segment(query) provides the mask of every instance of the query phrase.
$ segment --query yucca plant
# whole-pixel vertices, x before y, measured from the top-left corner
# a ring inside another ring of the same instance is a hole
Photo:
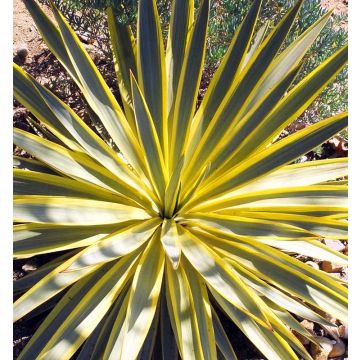
[[[239,28],[198,109],[196,105],[204,58],[210,0],[203,0],[194,19],[194,1],[174,0],[165,52],[155,0],[140,0],[136,41],[130,29],[116,22],[116,9],[108,8],[107,13],[122,106],[115,98],[75,34],[55,7],[53,11],[57,25],[48,19],[33,0],[26,0],[26,4],[46,43],[78,85],[91,109],[95,125],[103,124],[100,135],[87,126],[73,110],[15,64],[14,71],[14,95],[43,125],[43,137],[14,129],[15,143],[36,159],[15,158],[14,180],[15,258],[22,259],[49,253],[58,253],[57,257],[15,283],[15,320],[40,314],[52,309],[20,355],[19,359],[71,359],[75,353],[78,359],[237,359],[222,319],[233,322],[268,359],[312,359],[296,335],[301,335],[316,343],[317,339],[300,324],[301,319],[308,319],[323,326],[333,326],[326,314],[346,322],[347,288],[343,281],[311,267],[292,255],[299,254],[346,265],[346,256],[324,245],[323,239],[347,239],[347,196],[346,179],[348,159],[331,159],[298,164],[293,161],[345,128],[348,117],[345,113],[323,120],[281,140],[275,141],[281,131],[299,116],[346,64],[347,48],[343,47],[295,85],[291,85],[299,70],[303,57],[332,14],[328,12],[280,53],[280,49],[298,12],[301,2],[297,3],[265,37],[263,28],[254,34],[261,0],[255,0]]]

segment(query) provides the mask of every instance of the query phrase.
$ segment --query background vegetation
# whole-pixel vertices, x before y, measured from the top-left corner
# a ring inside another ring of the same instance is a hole
[[[104,13],[105,8],[112,5],[119,9],[118,17],[122,23],[131,25],[135,30],[137,7],[137,0],[55,0],[55,3],[65,15],[77,31],[97,40],[97,44],[103,52],[108,53],[107,44],[108,38]],[[236,28],[244,17],[252,1],[248,0],[214,0],[211,4],[211,12],[208,33],[205,71],[203,79],[203,92],[205,90],[215,69],[216,69],[228,46]],[[309,52],[299,75],[298,80],[302,78],[343,45],[347,42],[347,14],[334,14]],[[297,123],[302,127],[319,120],[347,110],[347,67],[337,77],[302,116]],[[297,20],[288,37],[287,43],[290,43],[310,25],[327,11],[321,7],[321,0],[305,0]],[[264,0],[265,5],[262,9],[259,26],[268,22],[270,30],[293,4],[295,0]],[[163,24],[168,24],[171,0],[156,0],[161,18]],[[166,38],[167,28],[163,26],[164,36]],[[200,1],[195,0],[195,6]],[[344,136],[347,141],[347,136],[345,132]],[[48,0],[42,0],[45,4]]]

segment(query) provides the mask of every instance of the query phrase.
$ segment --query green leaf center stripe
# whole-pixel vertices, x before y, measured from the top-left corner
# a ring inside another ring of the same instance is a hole
[[[196,98],[201,78],[201,70],[204,62],[206,38],[209,10],[209,0],[203,0],[200,7],[198,16],[192,30],[187,48],[175,97],[174,111],[170,120],[172,123],[172,134],[170,134],[170,169],[173,170],[183,154],[185,149],[184,148],[187,142],[192,118],[196,104]]]
[[[167,157],[168,147],[167,110],[166,76],[165,71],[165,58],[163,42],[160,26],[160,23],[155,0],[140,0],[139,3],[137,45],[137,62],[138,66],[137,70],[139,78],[139,83],[154,123],[163,152]]]

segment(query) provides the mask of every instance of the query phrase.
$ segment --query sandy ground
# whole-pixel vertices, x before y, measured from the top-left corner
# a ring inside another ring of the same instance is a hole
[[[31,60],[34,56],[38,55],[46,48],[36,27],[34,23],[22,0],[13,0],[13,51],[15,55],[19,48],[27,48],[28,52],[28,59]],[[51,10],[43,6],[42,7],[46,14],[52,16]]]

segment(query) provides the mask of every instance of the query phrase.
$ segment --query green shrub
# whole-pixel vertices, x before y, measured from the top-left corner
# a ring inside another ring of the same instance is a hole
[[[137,8],[138,0],[54,0],[56,4],[71,24],[75,30],[83,31],[98,39],[102,50],[109,55],[110,51],[101,39],[108,39],[106,31],[104,10],[111,5],[115,5],[119,9],[118,18],[122,24],[131,24],[135,31]],[[211,3],[205,67],[210,78],[220,60],[226,52],[235,30],[243,19],[252,2],[251,0],[215,0]],[[333,16],[307,54],[306,59],[297,79],[302,78],[347,42],[347,30],[342,27],[343,23],[347,21],[347,14]],[[297,121],[306,124],[314,123],[324,117],[328,117],[347,110],[347,69],[346,67]],[[296,37],[324,14],[326,10],[320,7],[320,0],[305,0],[300,10],[298,19],[296,20],[287,40],[287,44],[291,43]],[[259,27],[269,22],[269,31],[296,1],[290,0],[266,0],[259,18]],[[157,0],[162,25],[169,22],[170,7],[170,0]],[[163,26],[163,32],[166,37],[167,28]],[[347,139],[347,132],[342,133]],[[209,83],[206,79],[204,87]],[[200,1],[196,0],[195,5]]]

